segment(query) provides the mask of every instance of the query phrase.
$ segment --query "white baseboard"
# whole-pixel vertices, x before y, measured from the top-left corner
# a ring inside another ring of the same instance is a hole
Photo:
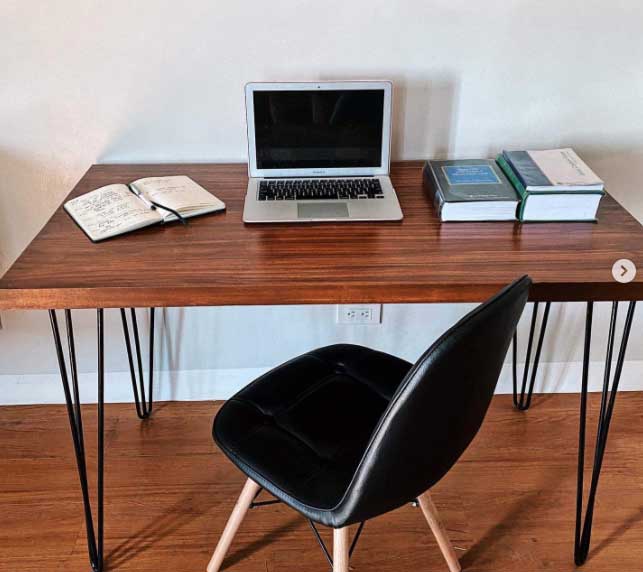
[[[225,399],[270,368],[241,368],[237,369],[161,371],[155,372],[154,398],[159,401],[188,401]],[[64,396],[58,373],[32,375],[0,375],[0,405],[53,404],[64,403]],[[582,368],[582,362],[566,363],[541,363],[535,386],[536,393],[579,393]],[[129,372],[105,372],[105,401],[109,403],[133,402]],[[643,390],[643,361],[625,361],[620,384],[620,390],[629,391]],[[96,373],[83,373],[78,376],[82,403],[96,403]],[[602,362],[591,362],[589,391],[600,391],[602,387],[603,366]],[[506,363],[501,374],[496,393],[504,394],[512,392],[511,366]],[[522,368],[519,364],[519,380],[522,380]]]
[[[582,362],[557,362],[541,363],[538,369],[534,393],[580,393],[582,370]],[[626,391],[643,391],[643,360],[625,360],[619,385],[619,390]],[[604,362],[590,362],[588,387],[591,392],[601,391],[603,386]],[[498,394],[512,393],[512,385],[511,364],[505,364],[500,377],[496,392]],[[518,364],[518,382],[522,383],[523,364]],[[613,376],[615,365],[614,361],[611,371]]]
[[[232,395],[239,389],[270,368],[246,368],[242,369],[155,371],[154,380],[154,401],[188,401],[226,399]],[[64,395],[59,374],[39,374],[37,375],[0,375],[0,405],[37,404],[55,404],[64,403]],[[109,403],[133,402],[132,384],[129,372],[105,372],[105,401]],[[95,403],[97,399],[96,373],[80,373],[79,378],[81,403]]]

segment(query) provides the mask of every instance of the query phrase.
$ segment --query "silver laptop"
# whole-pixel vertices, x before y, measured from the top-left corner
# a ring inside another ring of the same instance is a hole
[[[384,81],[350,81],[311,83],[250,83],[245,87],[249,157],[249,180],[243,215],[245,223],[343,221],[382,221],[403,219],[402,211],[389,177],[391,126],[391,83]]]

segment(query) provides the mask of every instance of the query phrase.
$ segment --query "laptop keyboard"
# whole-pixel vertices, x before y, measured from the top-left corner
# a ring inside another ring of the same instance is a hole
[[[258,200],[310,200],[355,199],[381,199],[385,197],[378,178],[358,178],[352,179],[342,178],[340,179],[297,179],[261,180],[259,185]]]

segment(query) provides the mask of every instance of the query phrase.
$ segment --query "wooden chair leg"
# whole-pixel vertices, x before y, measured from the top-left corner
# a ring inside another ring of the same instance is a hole
[[[243,489],[231,514],[210,561],[207,567],[207,572],[218,572],[232,542],[251,504],[260,488],[259,485],[250,479],[248,479],[245,484]]]
[[[350,547],[349,530],[349,526],[337,529],[333,529],[333,572],[349,572],[349,551]]]
[[[461,572],[461,567],[457,555],[449,539],[445,528],[441,521],[437,510],[428,492],[426,492],[418,497],[418,501],[421,509],[438,543],[440,549],[448,565],[451,572]]]

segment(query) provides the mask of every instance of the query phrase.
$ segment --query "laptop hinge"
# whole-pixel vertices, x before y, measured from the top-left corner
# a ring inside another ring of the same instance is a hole
[[[318,175],[306,176],[298,176],[294,175],[292,176],[280,176],[270,177],[266,176],[258,177],[257,178],[269,180],[272,179],[346,179],[367,178],[371,178],[383,176],[388,176],[386,175],[334,175],[322,176]]]

